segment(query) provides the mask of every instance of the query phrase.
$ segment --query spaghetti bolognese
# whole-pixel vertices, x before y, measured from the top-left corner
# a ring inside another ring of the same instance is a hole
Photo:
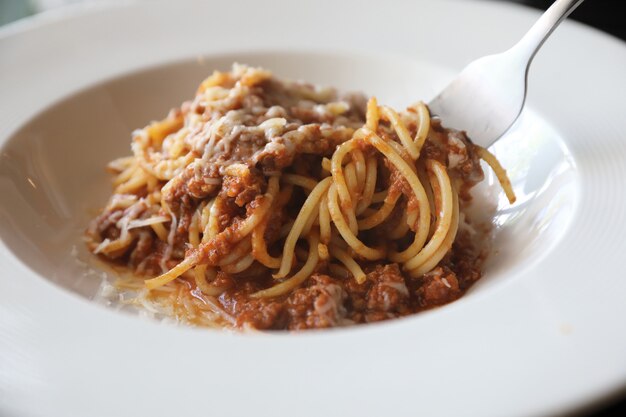
[[[299,329],[329,327],[382,320],[403,316],[456,300],[481,276],[483,254],[465,226],[464,209],[470,200],[469,189],[484,178],[480,160],[484,160],[494,171],[510,202],[516,200],[506,173],[492,154],[471,142],[464,133],[444,128],[439,120],[432,118],[426,105],[420,102],[400,112],[359,95],[340,95],[333,89],[323,89],[308,84],[278,80],[267,70],[237,65],[229,72],[215,72],[201,83],[194,99],[132,135],[132,156],[117,159],[108,165],[115,174],[114,191],[108,203],[87,230],[88,249],[110,261],[130,267],[136,278],[118,282],[118,286],[139,289],[142,298],[167,307],[171,314],[195,324],[264,329]]]

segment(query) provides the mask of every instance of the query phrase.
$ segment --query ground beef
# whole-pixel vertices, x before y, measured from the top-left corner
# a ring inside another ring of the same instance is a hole
[[[223,179],[222,192],[225,197],[232,198],[237,206],[242,207],[251,202],[258,195],[262,194],[266,184],[264,176],[256,169],[250,169],[247,165],[240,164],[230,167]],[[230,175],[230,172],[236,170],[238,175]]]
[[[406,315],[430,305],[414,302],[419,299],[413,296],[413,304],[405,279],[396,263],[372,267],[364,284],[358,284],[352,279],[337,279],[325,274],[315,273],[300,287],[285,297],[274,299],[259,299],[251,298],[246,295],[259,289],[256,283],[245,282],[237,288],[227,292],[220,297],[223,306],[236,317],[238,326],[251,327],[259,329],[272,329],[281,328],[296,330],[333,327],[353,323],[361,323],[378,321]],[[433,288],[428,287],[430,295]]]
[[[385,266],[378,265],[367,276],[367,282],[371,282],[371,286],[367,292],[366,297],[367,305],[366,321],[377,321],[396,316],[403,313],[408,313],[409,293],[403,276],[397,264],[383,265]]]
[[[224,292],[219,298],[221,304],[229,314],[236,318],[236,326],[242,328],[249,327],[261,330],[284,328],[285,318],[285,307],[284,302],[277,301],[269,299],[256,299],[248,296],[257,289],[251,284],[247,282],[245,285],[236,289]]]
[[[446,267],[438,267],[426,274],[421,278],[422,284],[416,292],[417,299],[421,307],[428,308],[446,304],[457,299],[462,295],[462,291],[460,290],[456,274]]]
[[[436,159],[447,167],[451,173],[455,175],[462,180],[463,185],[460,197],[468,201],[470,188],[484,179],[484,173],[480,164],[480,159],[477,154],[473,151],[472,142],[463,131],[456,131],[444,128],[439,120],[433,118],[431,125],[430,140],[425,143],[422,155],[429,159]]]
[[[289,315],[288,328],[292,330],[297,330],[309,328],[324,328],[337,326],[342,324],[345,319],[347,313],[344,303],[347,296],[340,283],[327,275],[315,274],[308,279],[308,285],[294,291],[288,298],[286,302],[287,310]]]

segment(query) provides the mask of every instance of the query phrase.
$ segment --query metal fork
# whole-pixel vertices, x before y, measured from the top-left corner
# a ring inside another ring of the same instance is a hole
[[[556,0],[516,45],[502,53],[483,57],[471,63],[436,97],[428,105],[432,114],[440,117],[446,126],[466,131],[474,143],[484,147],[489,147],[509,129],[521,113],[526,97],[528,71],[533,58],[545,41],[556,28],[584,0]]]

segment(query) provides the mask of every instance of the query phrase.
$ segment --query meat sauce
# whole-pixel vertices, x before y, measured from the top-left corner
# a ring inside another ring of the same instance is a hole
[[[334,277],[323,267],[306,280],[303,285],[287,296],[274,299],[253,299],[249,295],[262,287],[258,280],[252,281],[233,279],[230,288],[219,297],[219,301],[228,313],[235,317],[237,327],[270,330],[288,329],[296,330],[342,326],[361,323],[368,323],[402,317],[449,303],[461,297],[470,286],[481,277],[480,266],[482,257],[466,254],[467,250],[455,247],[441,265],[419,278],[410,278],[403,275],[397,264],[376,265],[369,267],[366,281],[360,285],[353,279]],[[460,269],[460,273],[452,272]]]
[[[236,227],[256,205],[268,186],[267,175],[279,171],[305,173],[320,169],[323,157],[329,157],[337,146],[349,138],[355,128],[362,126],[365,120],[364,99],[355,96],[348,99],[349,109],[338,116],[318,109],[312,104],[301,106],[302,92],[296,94],[270,79],[254,87],[249,95],[224,101],[222,107],[211,110],[212,117],[231,121],[233,126],[216,146],[224,147],[208,154],[205,149],[213,145],[202,130],[190,131],[190,143],[202,143],[191,150],[202,164],[189,164],[169,183],[162,196],[178,222],[172,235],[165,241],[148,228],[132,231],[132,242],[124,251],[107,253],[107,259],[129,267],[139,275],[153,277],[176,265],[189,250],[188,231],[200,199],[219,195],[222,206],[219,221],[219,230],[233,229],[233,235],[225,234],[213,242],[201,259],[214,264],[236,248]],[[326,261],[320,261],[315,270],[298,288],[282,296],[271,298],[254,298],[251,294],[276,284],[269,270],[256,263],[243,273],[230,274],[220,270],[212,284],[223,290],[210,298],[228,319],[225,324],[262,330],[296,330],[332,327],[375,322],[406,316],[452,302],[462,296],[480,277],[485,253],[467,227],[460,228],[451,249],[433,270],[417,278],[406,275],[398,264],[387,262],[373,263],[357,259],[366,274],[366,280],[360,284],[345,270],[333,268]],[[422,151],[424,158],[437,160],[455,174],[462,206],[470,201],[469,189],[484,178],[479,159],[471,148],[471,142],[463,133],[444,129],[438,120],[432,120],[430,135]],[[282,233],[286,220],[295,217],[305,197],[301,189],[295,189],[286,203],[270,213],[264,237],[272,256],[280,256]],[[127,215],[128,209],[122,208],[106,211],[95,220],[88,233],[99,240],[120,238],[119,219]],[[379,168],[389,174],[387,184],[380,184],[393,193],[412,195],[409,184],[384,161]],[[271,126],[260,129],[263,121],[284,118],[283,137],[267,140]],[[193,277],[185,274],[170,284],[198,294]],[[185,114],[196,113],[199,117],[209,111],[202,105],[187,102],[180,108]],[[376,233],[364,233],[364,242],[376,243]],[[133,205],[133,218],[142,216],[140,206]],[[392,220],[402,215],[399,204],[390,216]],[[418,208],[418,202],[408,199],[405,207]],[[374,150],[365,147],[362,151],[366,156]],[[193,142],[194,135],[203,139]],[[169,215],[163,211],[156,215]]]

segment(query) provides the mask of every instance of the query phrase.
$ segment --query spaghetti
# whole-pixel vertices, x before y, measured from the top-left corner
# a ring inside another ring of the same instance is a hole
[[[112,198],[87,231],[89,249],[107,259],[128,265],[138,275],[147,276],[143,296],[153,302],[170,305],[174,314],[195,323],[255,328],[296,329],[334,326],[400,317],[457,299],[480,275],[481,251],[460,223],[465,222],[463,211],[469,200],[468,190],[483,178],[480,158],[492,167],[511,203],[516,199],[505,171],[490,152],[473,144],[463,133],[443,128],[438,120],[431,119],[427,106],[419,102],[401,113],[358,95],[340,96],[333,90],[280,81],[262,69],[236,65],[231,72],[216,72],[200,84],[195,100],[183,104],[163,119],[133,133],[132,156],[113,161],[108,167],[117,174]]]

